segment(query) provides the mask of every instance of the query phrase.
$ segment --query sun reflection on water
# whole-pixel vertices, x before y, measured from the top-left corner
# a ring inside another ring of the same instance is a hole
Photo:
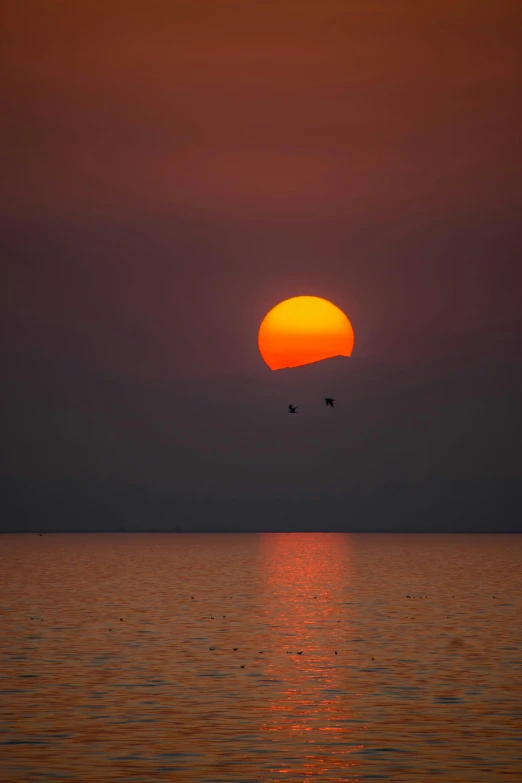
[[[268,609],[267,622],[271,628],[278,630],[285,656],[275,655],[269,659],[266,671],[268,678],[282,682],[282,688],[272,692],[267,716],[259,731],[268,735],[271,741],[294,747],[293,764],[274,770],[284,780],[287,775],[314,777],[327,775],[331,782],[345,780],[357,781],[358,762],[349,758],[354,751],[365,747],[354,736],[350,721],[354,720],[345,688],[347,659],[344,642],[350,635],[350,617],[344,611],[341,619],[340,606],[345,605],[353,579],[350,564],[350,541],[347,535],[306,534],[274,534],[262,536],[262,566],[264,602]]]

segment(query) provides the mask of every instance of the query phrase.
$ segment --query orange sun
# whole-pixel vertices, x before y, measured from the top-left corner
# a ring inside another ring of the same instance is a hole
[[[273,370],[304,365],[339,355],[350,356],[353,350],[354,336],[352,325],[345,314],[336,306],[327,300],[313,296],[300,296],[283,301],[270,310],[261,323],[258,336],[258,343],[261,356],[269,367]]]

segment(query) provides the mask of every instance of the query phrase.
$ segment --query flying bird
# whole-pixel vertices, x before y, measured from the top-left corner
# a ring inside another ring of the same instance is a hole
[[[290,404],[288,407],[289,414],[290,413],[296,413],[297,409],[300,406],[294,406]]]
[[[325,398],[325,403],[327,407],[329,406],[333,408],[335,407],[334,404],[336,400],[333,398]]]

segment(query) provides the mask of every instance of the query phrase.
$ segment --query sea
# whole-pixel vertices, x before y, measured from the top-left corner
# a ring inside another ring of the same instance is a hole
[[[522,780],[522,535],[418,535],[314,533],[225,534],[120,534],[0,535],[0,780],[7,783],[109,781],[136,783],[263,783],[367,781],[501,783]]]

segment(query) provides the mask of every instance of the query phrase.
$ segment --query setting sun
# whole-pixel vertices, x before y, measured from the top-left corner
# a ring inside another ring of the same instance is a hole
[[[258,336],[258,345],[262,357],[271,370],[300,366],[336,356],[350,356],[353,350],[354,336],[352,325],[345,314],[335,305],[327,300],[313,296],[300,296],[283,301],[270,310],[261,323]]]

